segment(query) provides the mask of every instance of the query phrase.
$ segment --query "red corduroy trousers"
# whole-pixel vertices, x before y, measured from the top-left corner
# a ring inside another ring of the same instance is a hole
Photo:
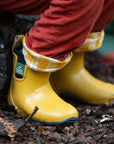
[[[103,30],[110,21],[114,15],[114,0],[0,0],[0,11],[4,11],[23,14],[29,15],[33,15],[41,13],[41,15],[40,19],[36,21],[34,25],[30,30],[25,36],[25,39],[27,47],[37,53],[50,57],[61,60],[63,60],[68,56],[70,52],[77,48],[81,46],[87,37],[90,32],[94,32]]]

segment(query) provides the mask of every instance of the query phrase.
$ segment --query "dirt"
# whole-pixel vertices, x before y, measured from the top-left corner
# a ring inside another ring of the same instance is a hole
[[[114,128],[113,118],[114,114],[114,105],[113,103],[100,105],[91,105],[72,98],[67,98],[69,97],[62,96],[63,99],[71,104],[76,107],[79,112],[79,118],[80,118],[79,122],[72,124],[67,124],[48,126],[43,125],[39,123],[36,123],[30,120],[25,126],[18,131],[16,136],[15,137],[11,142],[11,138],[5,134],[1,134],[0,137],[0,144],[4,144],[4,143],[8,144],[12,143],[17,144],[113,144],[114,140],[114,134],[113,136]],[[4,56],[3,60],[1,56],[0,56],[0,60],[2,67],[0,70],[0,77],[1,75],[0,82],[1,84],[0,89],[1,91],[0,96],[0,117],[4,118],[4,119],[9,121],[14,124],[14,123],[17,125],[24,122],[24,118],[22,119],[15,111],[13,106],[9,106],[4,98],[5,97],[6,98],[9,85],[7,85],[7,81],[8,79],[10,83],[10,80],[11,74],[8,75],[8,70],[10,69],[11,72],[11,64],[9,69],[7,67],[8,63],[7,58],[8,54],[12,57],[8,52],[7,47],[5,51],[1,55]],[[85,59],[85,65],[89,72],[90,72],[96,77],[104,81],[109,82],[114,84],[114,67],[112,66],[107,66],[98,62],[93,55],[93,53],[87,53]],[[22,24],[27,22],[23,20],[20,24],[18,19],[17,18],[15,23],[13,23],[13,29],[14,27],[16,31],[10,30],[13,31],[13,35],[9,34],[11,37],[11,42],[7,44],[10,48],[15,34],[20,33],[24,33],[22,32],[27,30],[22,30],[21,25]],[[2,126],[0,124],[0,131],[2,130]],[[8,26],[6,27],[12,27],[12,25]],[[7,51],[7,55],[5,52]],[[4,78],[1,77],[3,76]]]

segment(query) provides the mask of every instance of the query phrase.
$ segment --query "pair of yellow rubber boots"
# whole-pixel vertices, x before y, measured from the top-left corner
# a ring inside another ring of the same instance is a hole
[[[53,73],[47,72],[41,72],[35,71],[29,68],[28,67],[24,61],[24,57],[22,57],[22,52],[21,54],[22,47],[20,47],[21,40],[19,40],[13,47],[13,72],[11,84],[8,96],[8,103],[15,106],[15,108],[20,115],[25,116],[30,115],[33,111],[36,105],[39,109],[35,115],[33,116],[33,120],[41,122],[44,124],[57,124],[66,123],[64,122],[72,123],[78,121],[78,113],[76,109],[71,105],[62,100],[55,92],[59,93],[63,93],[68,95],[72,95],[75,97],[85,101],[88,103],[95,104],[101,104],[113,98],[114,98],[114,85],[100,81],[96,79],[89,74],[84,67],[83,60],[84,62],[84,52],[76,53],[74,53],[74,55],[70,63],[62,69],[58,71]],[[54,90],[52,88],[53,86]]]

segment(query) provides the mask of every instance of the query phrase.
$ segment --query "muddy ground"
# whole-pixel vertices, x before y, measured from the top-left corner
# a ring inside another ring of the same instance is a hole
[[[6,132],[5,134],[1,132],[2,131],[4,131],[4,127],[0,124],[0,140],[0,144],[4,144],[4,143],[8,144],[12,143],[17,144],[113,144],[114,140],[114,125],[113,121],[114,111],[114,106],[113,102],[109,104],[97,105],[91,105],[72,98],[67,98],[66,96],[62,96],[65,101],[67,101],[73,105],[78,109],[79,113],[79,118],[80,118],[79,122],[72,124],[67,124],[48,126],[43,125],[39,123],[34,123],[32,120],[28,121],[26,125],[19,130],[18,131],[16,136],[12,142],[10,137]],[[15,34],[21,33],[25,33],[31,26],[33,22],[27,20],[23,20],[18,18],[14,18],[11,14],[10,22],[11,21],[10,23],[6,21],[2,25],[2,27],[5,32],[8,41],[6,47],[0,54],[0,117],[11,122],[12,123],[17,125],[24,122],[24,119],[23,119],[18,115],[14,109],[14,107],[8,105],[6,101],[7,93],[10,82],[11,72],[11,55],[10,51],[13,39]],[[85,65],[89,72],[90,72],[96,77],[104,81],[113,83],[114,85],[114,66],[108,66],[100,63],[96,61],[96,58],[95,58],[93,53],[87,53],[85,59]],[[28,27],[25,25],[28,24]]]

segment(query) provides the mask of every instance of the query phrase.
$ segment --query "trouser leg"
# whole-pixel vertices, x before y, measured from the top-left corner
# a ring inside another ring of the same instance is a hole
[[[47,0],[46,1],[44,0],[39,0],[41,1],[35,0],[31,0],[27,1],[27,0],[26,1],[20,0],[9,0],[3,1],[5,0],[0,0],[0,11],[5,11],[9,12],[22,14],[29,15],[34,15],[40,13],[46,9],[48,7],[49,3]]]
[[[99,1],[93,0],[95,1],[88,1],[90,0],[80,2],[75,0],[75,1],[70,2],[69,0],[65,3],[59,3],[59,0],[56,3],[54,0],[49,3],[44,0],[36,1],[38,0],[25,1],[19,0],[21,1],[9,0],[5,1],[1,0],[0,3],[0,10],[25,14],[34,14],[42,12],[42,16],[40,20],[38,20],[30,31],[28,35],[26,35],[26,43],[27,47],[36,53],[60,60],[64,60],[69,54],[72,51],[77,48],[81,46],[87,37],[90,32],[97,31],[101,31],[107,24],[111,19],[112,15],[114,15],[114,9],[113,11],[114,4],[114,0],[108,0],[110,1],[103,0]],[[62,4],[66,8],[62,9]],[[65,11],[65,9],[69,9],[69,11]],[[80,14],[77,14],[77,10],[78,10]],[[51,8],[48,8],[49,4]],[[52,18],[55,17],[55,19]]]
[[[106,0],[104,4],[103,10],[100,16],[96,22],[92,30],[92,32],[99,31],[103,30],[108,24],[112,19],[114,16],[114,0],[107,0],[109,1]]]

